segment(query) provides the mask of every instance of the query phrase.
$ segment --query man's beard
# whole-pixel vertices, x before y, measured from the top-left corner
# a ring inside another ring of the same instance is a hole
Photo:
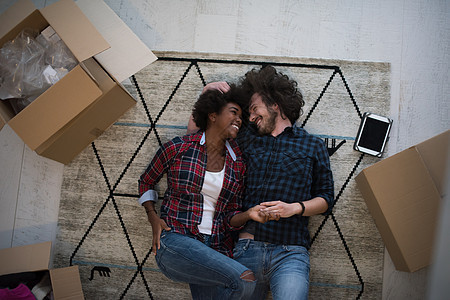
[[[271,134],[275,129],[276,125],[276,121],[277,113],[273,108],[268,106],[267,108],[269,115],[269,117],[263,121],[264,124],[260,124],[264,126],[262,126],[258,127],[258,132],[260,135],[264,135]]]

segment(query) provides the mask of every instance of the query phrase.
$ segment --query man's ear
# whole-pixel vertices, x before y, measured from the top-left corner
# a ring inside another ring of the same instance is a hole
[[[271,106],[273,110],[279,112],[277,113],[281,113],[281,111],[278,105],[279,104],[274,103],[276,104],[272,104]]]
[[[274,111],[278,113],[278,114],[283,120],[287,119],[286,115],[284,113],[280,108],[278,104],[274,104],[271,106]]]

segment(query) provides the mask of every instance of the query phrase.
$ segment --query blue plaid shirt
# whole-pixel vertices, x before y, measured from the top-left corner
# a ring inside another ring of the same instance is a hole
[[[262,202],[279,200],[289,203],[304,201],[317,197],[322,197],[328,202],[328,209],[325,214],[331,212],[334,202],[334,186],[327,149],[323,141],[319,138],[309,134],[303,129],[294,125],[285,129],[277,138],[270,135],[259,136],[254,128],[250,126],[245,129],[241,129],[237,139],[247,164],[246,189],[244,195],[243,208],[247,209]],[[308,229],[309,217],[295,215],[289,218],[282,218],[278,221],[271,221],[264,224],[255,223],[255,240],[277,244],[292,245],[302,245],[309,249],[310,245],[310,235]]]

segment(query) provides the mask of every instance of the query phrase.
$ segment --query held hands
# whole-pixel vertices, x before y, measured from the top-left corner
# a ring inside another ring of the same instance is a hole
[[[256,221],[260,223],[265,223],[273,220],[277,221],[281,218],[287,218],[293,216],[293,215],[302,213],[302,207],[297,203],[287,203],[280,201],[271,201],[267,202],[264,202],[251,208],[247,211],[250,220]]]
[[[280,216],[282,218],[287,218],[297,214],[303,213],[301,205],[298,203],[287,203],[280,201],[270,201],[268,202],[264,202],[259,205],[262,207],[261,212],[271,215],[277,215],[279,220]]]
[[[261,205],[256,205],[248,210],[250,220],[256,221],[260,223],[265,223],[272,220],[278,221],[280,217],[281,216],[277,213],[272,213],[265,211],[265,207]]]

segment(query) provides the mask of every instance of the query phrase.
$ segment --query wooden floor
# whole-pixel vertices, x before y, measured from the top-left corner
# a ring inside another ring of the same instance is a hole
[[[389,156],[450,128],[450,95],[448,47],[450,40],[450,1],[405,0],[383,1],[312,1],[308,0],[262,1],[195,1],[121,0],[105,0],[108,4],[152,50],[190,51],[300,57],[387,62],[391,64],[391,99],[390,116],[395,120],[391,134]],[[9,127],[5,126],[0,132],[0,248],[4,248],[50,240],[54,242],[56,235],[62,177],[64,166],[37,155],[28,149]],[[383,283],[383,299],[425,299],[429,269],[425,269],[412,274],[395,271],[389,257],[385,251]],[[50,0],[34,0],[35,5],[42,7],[56,1]],[[0,1],[0,12],[4,11],[14,0]]]

